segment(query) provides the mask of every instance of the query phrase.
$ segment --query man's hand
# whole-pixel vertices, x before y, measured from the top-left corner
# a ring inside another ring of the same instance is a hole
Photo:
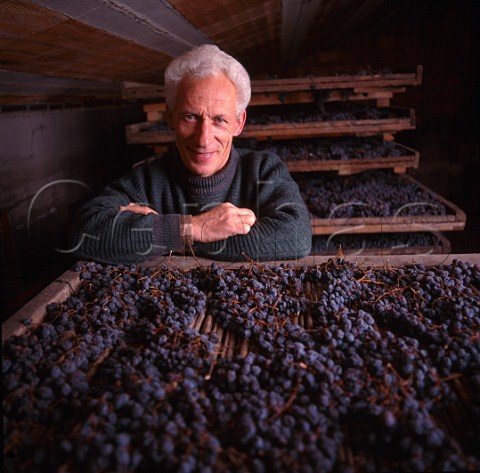
[[[154,213],[157,214],[159,213],[147,206],[145,206],[138,204],[132,203],[130,203],[126,206],[120,206],[119,209],[121,211],[130,211],[146,215],[150,213]]]
[[[239,208],[230,203],[223,203],[202,214],[192,217],[192,238],[194,242],[202,242],[207,243],[222,240],[235,235],[243,235],[248,233],[256,220],[254,212],[247,208]]]

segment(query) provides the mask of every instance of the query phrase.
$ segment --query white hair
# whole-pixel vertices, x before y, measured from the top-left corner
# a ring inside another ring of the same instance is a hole
[[[237,98],[236,109],[237,117],[246,109],[251,97],[251,89],[250,78],[248,73],[241,63],[231,56],[220,50],[216,45],[206,44],[194,48],[178,57],[173,60],[166,69],[165,74],[165,96],[166,102],[171,111],[174,109],[176,95],[178,86],[184,76],[188,75],[201,78],[215,76],[223,73],[235,86]]]

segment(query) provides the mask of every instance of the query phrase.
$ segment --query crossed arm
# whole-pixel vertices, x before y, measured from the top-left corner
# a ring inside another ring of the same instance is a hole
[[[135,263],[173,252],[182,252],[189,249],[189,243],[196,255],[217,259],[244,261],[246,256],[256,260],[284,260],[301,258],[310,252],[311,242],[311,227],[308,212],[295,184],[285,169],[274,162],[267,165],[265,172],[251,172],[248,177],[233,186],[226,201],[202,213],[184,214],[185,196],[162,175],[160,179],[152,177],[148,172],[137,172],[108,186],[101,195],[93,199],[80,210],[73,225],[72,251],[80,258],[91,259],[106,263]],[[246,163],[244,167],[251,168],[251,163]]]
[[[256,221],[256,217],[253,211],[247,208],[240,208],[228,202],[217,206],[204,213],[191,217],[191,231],[187,233],[190,235],[192,243],[198,242],[207,243],[223,240],[231,236],[247,234]],[[147,215],[150,213],[159,214],[148,206],[132,203],[125,206],[120,206],[119,210],[132,212]]]

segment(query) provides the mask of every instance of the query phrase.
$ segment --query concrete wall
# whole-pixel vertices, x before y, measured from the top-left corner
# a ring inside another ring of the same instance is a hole
[[[124,125],[144,120],[144,113],[136,106],[9,112],[0,114],[0,208],[2,221],[1,244],[1,304],[11,300],[19,293],[38,283],[39,279],[57,277],[69,263],[68,258],[55,249],[66,249],[64,238],[68,231],[69,219],[73,209],[78,202],[98,192],[104,185],[128,170],[132,163],[149,155],[148,150],[141,146],[126,145]]]

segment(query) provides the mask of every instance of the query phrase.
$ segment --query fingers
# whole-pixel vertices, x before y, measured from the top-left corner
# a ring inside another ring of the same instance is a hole
[[[238,216],[240,227],[240,231],[239,229],[238,234],[246,234],[248,233],[255,222],[256,219],[254,215],[244,214],[245,215],[240,215]]]
[[[245,208],[238,208],[231,204],[229,204],[231,207],[231,211],[233,215],[237,217],[237,222],[243,225],[251,227],[256,222],[256,217],[254,213],[251,209]]]
[[[248,213],[239,213],[238,216],[242,224],[251,226],[255,223],[256,219],[256,217],[254,213],[252,212]]]
[[[121,211],[129,211],[146,215],[150,213],[154,213],[157,214],[157,212],[153,209],[147,206],[142,205],[133,203],[130,203],[126,206],[120,206],[119,209]]]
[[[193,217],[192,224],[193,241],[209,242],[222,240],[235,235],[245,235],[250,231],[256,220],[255,214],[249,208],[239,208],[229,203],[223,203],[202,214]]]
[[[247,208],[238,208],[232,205],[231,207],[230,214],[226,223],[229,224],[234,224],[234,234],[247,234],[256,221],[256,217],[253,211]]]

